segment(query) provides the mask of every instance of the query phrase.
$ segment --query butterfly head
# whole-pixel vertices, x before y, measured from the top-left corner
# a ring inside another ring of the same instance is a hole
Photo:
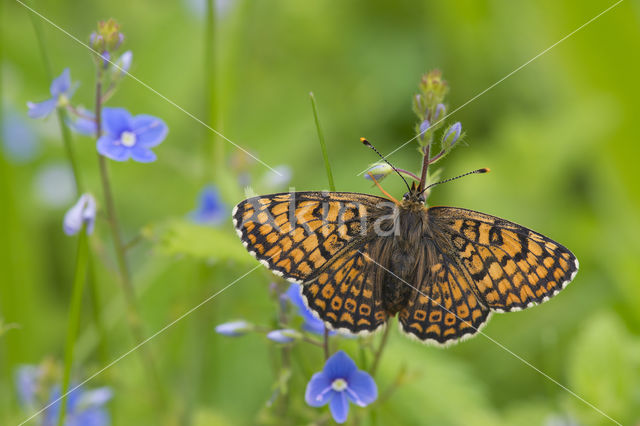
[[[426,200],[426,196],[424,191],[420,185],[415,185],[417,183],[413,182],[408,192],[405,193],[403,197],[403,202],[420,204],[424,204]]]

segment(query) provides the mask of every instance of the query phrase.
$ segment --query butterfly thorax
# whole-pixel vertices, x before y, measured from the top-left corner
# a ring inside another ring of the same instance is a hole
[[[394,231],[392,236],[382,239],[378,245],[380,260],[388,265],[388,271],[382,279],[381,296],[385,310],[392,315],[399,312],[407,303],[414,290],[403,282],[416,283],[418,271],[423,265],[423,260],[427,254],[426,248],[431,235],[427,218],[427,210],[423,203],[410,200],[403,200],[396,210],[394,217]]]

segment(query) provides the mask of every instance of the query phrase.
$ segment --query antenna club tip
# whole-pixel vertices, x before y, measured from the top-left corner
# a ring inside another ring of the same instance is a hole
[[[369,141],[366,138],[362,137],[361,136],[360,140],[363,144],[369,146],[371,145]]]
[[[478,170],[478,173],[488,173],[492,170],[489,168],[483,168]]]

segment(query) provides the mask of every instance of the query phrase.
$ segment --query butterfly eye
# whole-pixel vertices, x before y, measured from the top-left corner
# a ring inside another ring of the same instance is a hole
[[[405,193],[403,196],[403,200],[407,200],[409,198],[410,194],[409,192]]]

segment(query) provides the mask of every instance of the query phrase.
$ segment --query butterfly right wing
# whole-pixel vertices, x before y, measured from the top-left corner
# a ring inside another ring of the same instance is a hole
[[[410,283],[414,290],[406,307],[400,311],[398,315],[401,331],[423,342],[439,345],[448,345],[473,335],[479,331],[489,319],[491,312],[480,300],[475,293],[472,284],[456,262],[432,244],[426,247],[427,261],[423,273],[419,274],[416,283]]]

